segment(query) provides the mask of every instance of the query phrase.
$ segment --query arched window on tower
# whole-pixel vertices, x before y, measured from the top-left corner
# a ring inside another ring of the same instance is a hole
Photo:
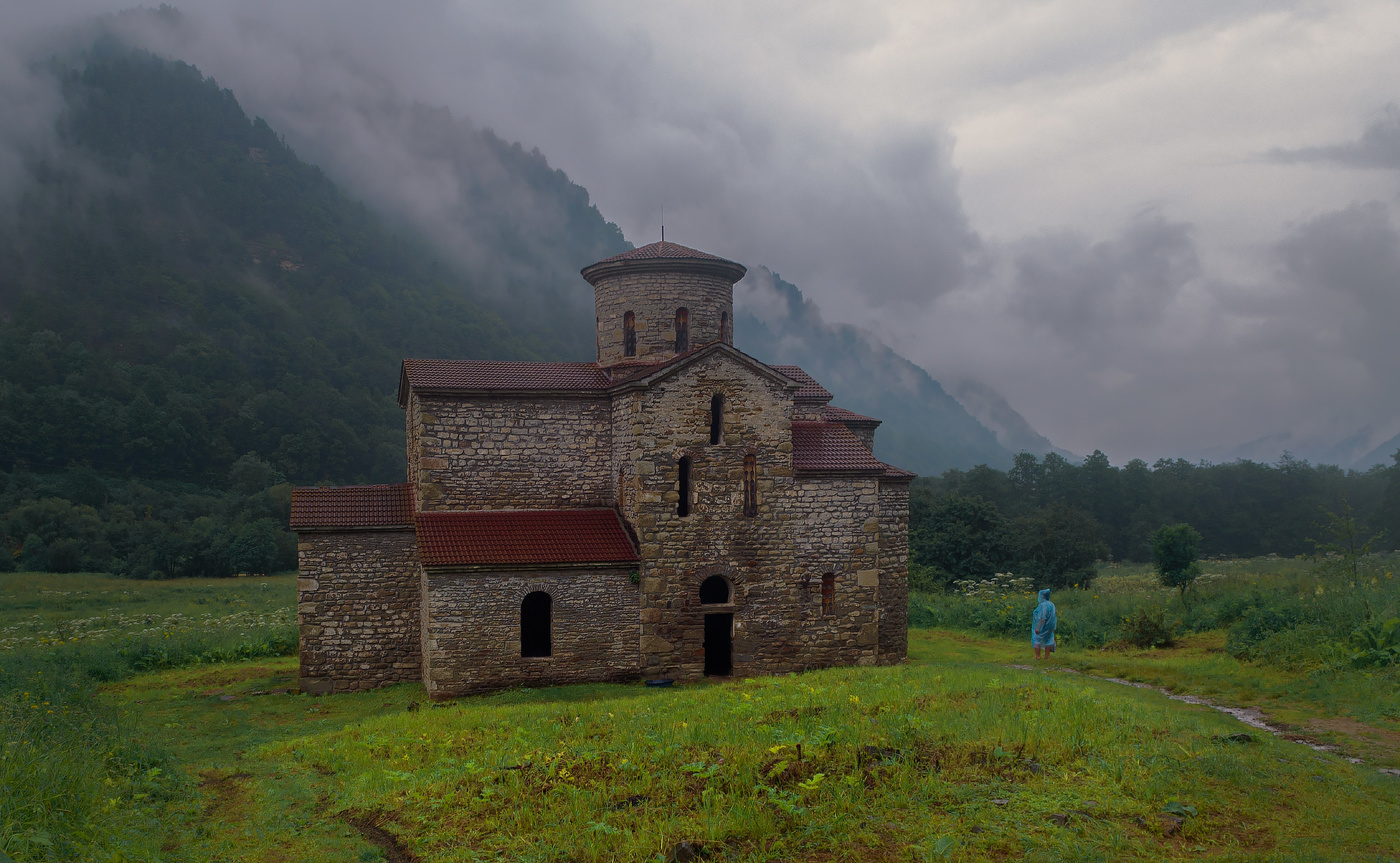
[[[635,314],[630,311],[624,313],[623,321],[624,331],[624,356],[629,357],[635,357],[637,354],[637,346],[635,322]]]
[[[836,610],[835,574],[831,573],[822,574],[821,587],[821,603],[823,616],[835,616]]]
[[[677,506],[677,515],[684,517],[690,515],[691,481],[691,459],[687,457],[681,457],[678,463],[678,474],[679,498]]]
[[[758,513],[757,479],[756,456],[752,454],[746,454],[743,461],[743,508],[745,517],[756,517]]]
[[[551,635],[552,621],[552,599],[549,593],[537,591],[529,594],[524,598],[521,608],[520,639],[522,657],[548,657],[552,655],[552,639]]]
[[[722,312],[721,315],[719,339],[722,343],[729,344],[731,341],[729,333],[729,316],[727,312]]]
[[[683,353],[689,349],[689,332],[688,309],[682,306],[675,311],[675,353]]]
[[[710,445],[717,445],[723,442],[724,422],[724,394],[717,393],[712,396],[710,414]]]

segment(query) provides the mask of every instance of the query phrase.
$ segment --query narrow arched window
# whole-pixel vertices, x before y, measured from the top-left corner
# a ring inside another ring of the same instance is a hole
[[[721,315],[719,338],[722,343],[730,343],[729,330],[729,316],[727,312],[722,312]]]
[[[713,575],[703,581],[699,590],[699,596],[702,604],[728,604],[731,600],[731,589],[729,584],[723,576]]]
[[[682,306],[675,311],[675,353],[681,353],[689,350],[689,332],[688,309]]]
[[[537,591],[527,595],[522,602],[520,631],[521,657],[548,657],[552,655],[551,619],[552,615],[552,598],[547,592]]]
[[[625,468],[619,468],[617,482],[617,501],[619,510],[625,511],[628,502],[627,495],[627,477]]]
[[[822,576],[821,587],[822,616],[833,616],[836,614],[835,589],[835,575],[831,573],[827,573]]]
[[[756,458],[754,454],[744,455],[743,466],[743,508],[745,517],[756,517],[758,512],[757,477]]]
[[[710,445],[717,445],[723,442],[723,424],[724,398],[723,394],[717,393],[712,396],[710,418]]]
[[[677,515],[684,517],[690,515],[691,479],[691,458],[682,456],[678,463],[678,475],[679,497],[677,508]]]
[[[635,314],[630,311],[624,313],[623,321],[624,331],[624,356],[629,357],[635,357],[637,353],[637,346],[635,322]]]

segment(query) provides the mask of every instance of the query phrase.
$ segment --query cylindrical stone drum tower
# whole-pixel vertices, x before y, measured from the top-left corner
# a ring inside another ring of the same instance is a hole
[[[584,268],[581,275],[594,286],[597,321],[597,361],[605,367],[621,363],[658,363],[684,352],[718,340],[733,344],[733,285],[745,275],[746,268],[737,263],[663,240],[614,256]]]

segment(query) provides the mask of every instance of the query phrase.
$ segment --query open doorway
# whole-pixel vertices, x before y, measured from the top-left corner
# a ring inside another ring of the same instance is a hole
[[[732,613],[704,615],[705,629],[704,638],[705,676],[728,676],[732,674]]]

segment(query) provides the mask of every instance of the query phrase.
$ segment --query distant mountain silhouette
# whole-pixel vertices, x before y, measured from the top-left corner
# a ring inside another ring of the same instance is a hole
[[[876,455],[884,461],[927,475],[981,463],[1001,468],[1010,467],[1013,454],[998,442],[994,433],[976,419],[923,369],[893,351],[872,335],[852,326],[825,322],[816,306],[795,286],[763,268],[755,268],[736,288],[736,346],[766,362],[799,364],[832,391],[835,404],[883,420],[876,434]]]

